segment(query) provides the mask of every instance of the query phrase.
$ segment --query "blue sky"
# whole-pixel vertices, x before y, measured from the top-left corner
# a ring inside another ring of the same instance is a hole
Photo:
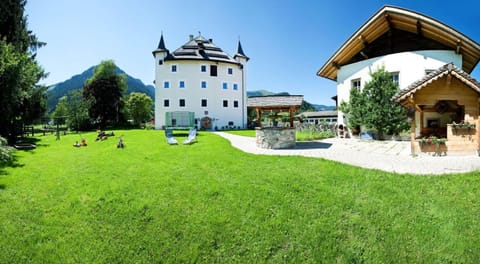
[[[153,84],[155,63],[151,52],[156,48],[162,31],[168,49],[172,51],[187,42],[189,34],[198,35],[199,30],[205,38],[212,38],[215,44],[231,55],[235,54],[239,38],[245,52],[250,58],[247,68],[247,90],[264,90],[304,95],[307,101],[318,104],[335,105],[330,98],[336,94],[335,82],[316,76],[316,72],[351,35],[377,11],[386,4],[406,8],[425,14],[453,27],[475,41],[480,43],[480,5],[478,1],[458,0],[454,2],[441,0],[403,1],[382,1],[378,0],[358,1],[338,0],[334,1],[234,0],[184,0],[180,1],[160,0],[143,0],[137,1],[115,0],[29,0],[26,7],[29,27],[47,45],[39,50],[37,58],[50,76],[41,82],[50,85],[67,79],[106,59],[113,59],[117,65],[131,75],[142,80],[145,84]],[[480,79],[479,65],[472,74],[473,78]]]

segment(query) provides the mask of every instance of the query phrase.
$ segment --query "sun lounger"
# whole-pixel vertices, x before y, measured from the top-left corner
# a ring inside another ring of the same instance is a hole
[[[197,132],[195,128],[194,128],[189,131],[189,134],[186,140],[183,141],[183,144],[191,144],[196,141],[196,134]]]
[[[166,139],[168,144],[173,145],[174,145],[178,144],[177,140],[173,137],[173,131],[170,129],[166,129],[165,132]]]

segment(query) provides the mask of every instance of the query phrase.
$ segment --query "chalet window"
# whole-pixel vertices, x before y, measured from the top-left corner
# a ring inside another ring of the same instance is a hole
[[[228,107],[228,100],[223,100],[223,107]]]
[[[169,88],[169,83],[170,82],[166,81],[164,83],[164,88]]]
[[[201,84],[201,88],[207,88],[207,82],[206,81],[202,81]]]
[[[169,107],[169,101],[170,100],[166,99],[164,101],[164,107]]]
[[[398,87],[399,85],[399,72],[392,72],[392,74],[391,72],[392,80]]]
[[[201,106],[203,107],[207,107],[207,99],[202,99],[201,102]]]
[[[201,65],[201,72],[206,72],[206,65]]]
[[[233,90],[238,90],[238,84],[233,84]]]
[[[217,76],[217,66],[215,65],[210,65],[210,76]]]
[[[355,79],[351,81],[351,88],[353,88],[360,89],[361,87],[361,79],[359,78],[357,79]]]
[[[179,99],[179,106],[181,107],[185,107],[185,99]]]
[[[225,81],[222,85],[222,87],[224,90],[228,88],[228,85]]]
[[[180,81],[179,84],[179,88],[185,88],[185,82],[184,81]]]
[[[238,108],[238,101],[235,100],[234,103],[234,108]]]
[[[171,68],[171,72],[177,72],[177,65],[172,65]]]
[[[233,69],[232,68],[228,68],[227,71],[228,74],[231,75],[233,74]]]

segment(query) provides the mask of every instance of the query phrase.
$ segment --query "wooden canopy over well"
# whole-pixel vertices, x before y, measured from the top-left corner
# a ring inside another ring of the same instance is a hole
[[[446,136],[447,140],[446,144],[449,151],[459,151],[466,152],[480,150],[480,122],[479,118],[480,100],[480,84],[467,73],[457,68],[451,63],[450,63],[429,74],[422,79],[414,83],[394,96],[393,100],[398,103],[409,109],[409,115],[411,119],[411,131],[412,153],[419,149],[415,142],[417,138],[422,138],[432,136],[442,138]],[[460,130],[454,125],[465,122],[473,126],[467,130]]]
[[[272,111],[275,112],[288,112],[290,119],[290,127],[293,127],[294,116],[295,112],[299,109],[303,101],[303,95],[274,95],[270,96],[256,96],[248,97],[247,102],[247,109],[255,109],[257,116],[257,123],[261,128],[261,120],[262,112]]]
[[[452,50],[462,55],[462,70],[470,74],[480,59],[480,45],[466,36],[452,28],[432,18],[406,9],[389,6],[385,6],[376,13],[345,42],[340,48],[322,67],[317,73],[317,75],[333,80],[337,80],[337,73],[341,66],[367,59],[400,52],[424,50]]]

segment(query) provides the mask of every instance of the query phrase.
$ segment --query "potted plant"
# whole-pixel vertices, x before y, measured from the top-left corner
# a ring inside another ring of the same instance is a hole
[[[432,152],[434,156],[441,156],[443,152],[445,156],[447,151],[448,150],[446,144],[447,139],[445,138],[440,138],[433,136],[431,136],[427,138],[423,137],[419,142],[420,146],[420,150],[423,152]]]

